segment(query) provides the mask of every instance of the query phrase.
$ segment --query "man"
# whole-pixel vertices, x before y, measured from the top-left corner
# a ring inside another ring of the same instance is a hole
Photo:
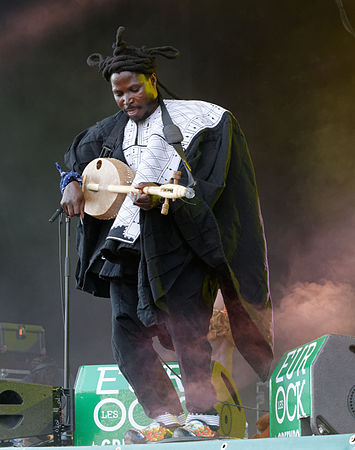
[[[219,106],[199,101],[162,100],[158,87],[155,56],[176,57],[178,52],[173,47],[139,48],[128,46],[122,39],[124,28],[119,27],[114,45],[113,56],[104,58],[99,54],[90,55],[87,64],[97,66],[106,80],[110,82],[114,98],[120,111],[79,134],[66,154],[65,161],[72,171],[64,175],[62,182],[64,190],[62,205],[68,215],[80,215],[78,253],[77,284],[79,288],[96,295],[111,298],[113,325],[113,352],[120,369],[133,388],[146,414],[156,422],[143,431],[131,430],[125,435],[125,443],[150,441],[152,426],[162,440],[171,436],[193,435],[214,436],[219,426],[219,417],[215,408],[216,394],[211,382],[211,348],[206,338],[213,304],[218,288],[222,291],[231,322],[233,337],[240,351],[261,377],[266,378],[272,358],[271,302],[269,292],[265,242],[254,174],[244,136],[232,114]],[[100,156],[110,155],[127,163],[136,174],[132,184],[140,189],[141,196],[127,196],[115,220],[101,221],[84,214],[84,199],[79,182],[79,176],[90,161]],[[142,188],[148,184],[166,184],[176,169],[182,170],[181,184],[193,186],[196,196],[190,200],[181,199],[171,202],[169,215],[161,216],[159,198],[142,193]],[[187,417],[152,345],[154,335],[166,345],[172,344],[177,354],[185,390]],[[172,123],[178,126],[182,134],[181,139],[172,137],[168,130]]]

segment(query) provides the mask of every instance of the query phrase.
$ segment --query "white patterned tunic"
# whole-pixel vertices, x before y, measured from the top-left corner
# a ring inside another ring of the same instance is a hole
[[[159,184],[167,184],[172,177],[174,171],[178,170],[181,159],[172,145],[168,144],[164,137],[161,110],[160,105],[146,120],[137,123],[130,119],[125,128],[122,149],[127,162],[135,173],[133,185],[143,182],[151,182]],[[219,106],[201,101],[163,100],[173,121],[179,127],[183,136],[182,146],[184,150],[188,147],[194,137],[202,130],[206,128],[212,128],[218,124],[223,114],[226,110]],[[110,239],[114,239],[129,243],[134,243],[140,234],[139,217],[140,208],[134,204],[131,197],[127,196],[123,203],[112,227],[115,231],[115,236],[110,235]]]

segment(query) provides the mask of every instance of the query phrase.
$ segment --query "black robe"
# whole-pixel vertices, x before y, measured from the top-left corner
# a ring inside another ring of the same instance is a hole
[[[138,315],[147,327],[159,322],[158,305],[162,307],[162,301],[179,274],[184,262],[194,254],[215,271],[227,310],[235,343],[240,352],[263,380],[267,377],[273,357],[272,307],[270,298],[265,238],[259,204],[254,172],[245,138],[236,120],[227,110],[215,127],[202,129],[193,139],[185,152],[187,160],[197,183],[195,187],[196,196],[192,200],[180,199],[171,203],[169,214],[163,217],[158,209],[140,212],[140,243],[141,261],[139,273],[139,296]],[[105,240],[113,221],[104,221],[85,216],[83,224],[79,224],[78,241],[79,262],[76,275],[78,288],[98,296],[109,297],[109,281],[99,277],[103,263],[102,250],[114,259],[120,247],[117,241]],[[114,157],[126,163],[122,150],[123,132],[127,119],[124,113],[118,112],[79,134],[65,156],[66,166],[80,174],[89,162],[100,155],[102,145],[118,120],[122,127],[115,145]],[[187,185],[186,171],[181,164],[182,177],[180,184]]]

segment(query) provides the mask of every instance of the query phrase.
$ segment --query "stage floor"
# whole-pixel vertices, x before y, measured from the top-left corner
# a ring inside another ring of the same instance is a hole
[[[287,438],[251,439],[247,440],[229,439],[209,440],[193,442],[169,442],[149,444],[109,446],[101,447],[106,450],[118,450],[122,449],[141,450],[181,450],[185,449],[202,450],[267,450],[313,450],[317,449],[322,450],[355,450],[355,433],[353,434],[347,434],[327,436],[314,436]],[[79,447],[51,447],[53,450],[66,448],[69,450]],[[87,450],[92,450],[92,446],[81,446],[80,449]],[[9,450],[15,447],[3,447],[2,450],[9,449]],[[43,449],[43,447],[31,447],[31,449]]]

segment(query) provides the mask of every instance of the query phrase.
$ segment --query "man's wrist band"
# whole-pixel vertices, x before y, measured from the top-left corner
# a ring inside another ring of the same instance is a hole
[[[56,165],[57,169],[60,174],[61,178],[60,183],[60,190],[61,194],[63,194],[66,187],[69,183],[73,181],[77,181],[80,185],[82,185],[82,181],[81,177],[79,173],[73,171],[67,172],[63,171],[59,164],[57,162]]]

